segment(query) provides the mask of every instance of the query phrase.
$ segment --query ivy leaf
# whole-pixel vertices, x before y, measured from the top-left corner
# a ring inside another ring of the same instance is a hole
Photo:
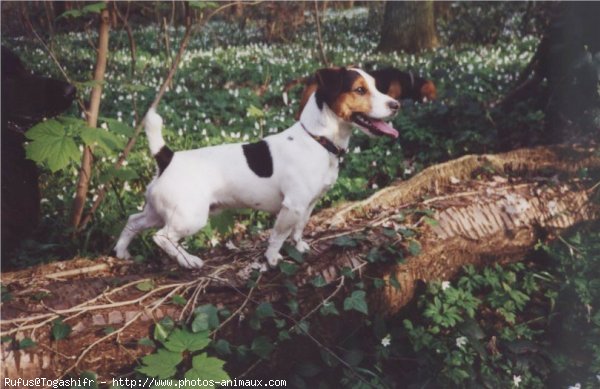
[[[366,300],[366,292],[361,290],[359,291],[354,291],[351,295],[344,300],[344,310],[347,311],[351,310],[355,310],[364,314],[368,316],[368,308]]]
[[[183,297],[180,295],[173,295],[171,299],[173,303],[178,305],[183,306],[186,304],[187,300]]]
[[[164,346],[169,350],[175,352],[191,351],[191,352],[200,350],[206,347],[211,342],[207,331],[194,333],[182,329],[178,329],[169,335],[168,339],[164,342]]]
[[[328,301],[323,304],[319,311],[322,316],[335,315],[339,315],[339,312],[336,307],[334,302],[332,301]]]
[[[254,339],[251,345],[251,351],[261,358],[266,360],[270,353],[274,350],[275,346],[273,344],[270,339],[265,336],[259,336]]]
[[[137,344],[140,346],[150,347],[154,347],[156,346],[154,342],[154,341],[147,337],[143,337],[137,341]]]
[[[150,280],[146,280],[148,281],[143,281],[137,284],[136,283],[136,288],[141,291],[146,292],[151,290],[154,289],[154,283]]]
[[[62,319],[59,318],[55,320],[54,319],[51,331],[52,332],[52,336],[54,340],[60,340],[66,338],[71,332],[71,326],[63,322]]]
[[[26,132],[26,137],[32,141],[26,147],[26,157],[38,163],[45,163],[53,173],[63,169],[68,166],[70,162],[74,162],[80,160],[80,152],[71,135],[67,134],[66,127],[56,119],[52,119],[39,123]]]
[[[415,256],[421,253],[421,246],[418,241],[412,240],[409,243],[408,247],[408,251],[409,251],[411,255]]]
[[[183,360],[182,354],[178,352],[174,352],[160,348],[156,353],[148,355],[141,359],[143,366],[136,368],[137,371],[151,377],[156,377],[162,379],[172,378],[176,373],[176,366]]]
[[[333,241],[333,244],[339,247],[355,247],[358,245],[357,244],[356,240],[348,236],[340,236]]]
[[[227,355],[231,354],[231,351],[230,344],[227,340],[223,339],[220,339],[215,342],[214,346],[213,346],[216,352],[220,355]]]
[[[315,287],[319,288],[324,286],[328,284],[322,275],[318,275],[310,281]]]
[[[135,132],[133,128],[118,120],[111,118],[107,118],[103,117],[99,118],[106,123],[111,133],[119,134],[124,136],[129,137],[133,136]]]
[[[295,274],[298,270],[298,266],[295,264],[288,262],[281,262],[279,265],[280,271],[289,276],[291,276]]]
[[[174,321],[170,317],[166,316],[157,323],[156,324],[154,330],[154,338],[159,341],[164,343],[173,329],[175,325]]]
[[[37,343],[30,338],[27,337],[22,339],[19,342],[18,348],[22,350],[25,349],[31,348],[37,346]]]
[[[192,360],[192,368],[186,372],[184,376],[191,385],[189,386],[181,386],[184,388],[192,388],[197,389],[196,382],[210,382],[215,381],[215,383],[231,379],[227,373],[223,368],[225,362],[215,357],[208,357],[206,353],[196,356]],[[215,386],[208,385],[203,387],[210,388],[215,388]]]
[[[267,302],[263,302],[257,306],[255,313],[259,319],[263,319],[269,317],[273,317],[275,316],[273,308],[271,303]]]
[[[304,261],[302,254],[294,246],[287,244],[284,247],[284,251],[286,252],[288,256],[298,263],[303,263]]]
[[[194,321],[192,323],[192,331],[193,333],[216,329],[219,325],[220,321],[218,317],[218,310],[214,305],[210,304],[206,304],[196,308],[194,311],[195,317]]]

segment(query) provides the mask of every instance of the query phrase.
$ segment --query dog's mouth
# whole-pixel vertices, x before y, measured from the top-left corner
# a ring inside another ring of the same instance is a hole
[[[360,128],[366,132],[376,136],[381,136],[385,135],[394,138],[398,138],[399,132],[388,124],[383,121],[383,120],[371,118],[361,113],[353,113],[351,117],[352,122],[359,126]]]

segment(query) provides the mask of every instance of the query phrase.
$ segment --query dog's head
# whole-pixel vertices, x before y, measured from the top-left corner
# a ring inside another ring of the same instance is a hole
[[[67,82],[33,75],[25,68],[19,58],[11,51],[3,46],[1,49],[2,113],[3,118],[27,127],[41,120],[45,117],[52,117],[66,110],[71,105],[76,93],[75,87]]]
[[[399,132],[383,121],[395,115],[401,106],[397,101],[377,90],[374,78],[360,69],[340,67],[320,69],[316,74],[317,87],[315,94],[317,106],[322,110],[324,104],[343,121],[357,125],[361,130],[369,135],[386,135],[394,138],[398,138]]]

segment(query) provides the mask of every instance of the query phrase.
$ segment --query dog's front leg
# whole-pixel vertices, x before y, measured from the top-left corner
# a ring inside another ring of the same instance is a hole
[[[269,239],[269,246],[265,254],[268,264],[272,267],[276,266],[282,257],[279,252],[285,240],[291,233],[294,228],[302,219],[306,211],[306,207],[295,204],[292,202],[285,200],[277,217]]]
[[[295,243],[295,246],[298,251],[302,253],[308,252],[310,249],[310,245],[302,239],[302,235],[305,227],[315,206],[317,201],[313,201],[296,224],[293,229],[292,235],[292,239]]]

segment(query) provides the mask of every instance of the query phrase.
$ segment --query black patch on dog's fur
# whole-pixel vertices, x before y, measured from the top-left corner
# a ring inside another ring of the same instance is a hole
[[[158,153],[154,155],[154,157],[157,163],[159,170],[159,176],[163,173],[170,163],[173,157],[174,153],[171,149],[166,146],[163,146],[159,151]]]
[[[327,103],[330,108],[341,93],[350,91],[354,82],[360,75],[358,72],[349,70],[344,67],[340,68],[326,68],[318,70],[316,74],[316,78],[318,85],[315,94],[316,102],[319,109],[322,109],[323,103]]]
[[[272,176],[273,172],[273,163],[268,144],[264,140],[255,143],[245,144],[242,147],[248,166],[257,176],[265,178]]]

